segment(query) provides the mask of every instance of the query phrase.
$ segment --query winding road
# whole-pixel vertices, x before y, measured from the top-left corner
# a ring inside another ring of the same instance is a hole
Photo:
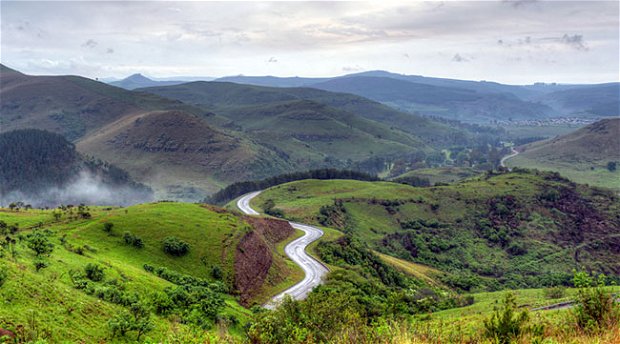
[[[505,164],[506,160],[507,160],[519,154],[519,152],[512,147],[511,148],[512,153],[508,155],[501,158],[500,162],[500,166],[505,167],[507,166]]]
[[[286,255],[304,270],[305,275],[304,279],[292,287],[273,297],[271,301],[264,305],[265,308],[272,309],[276,308],[284,298],[288,294],[294,299],[298,300],[303,299],[309,294],[312,289],[322,283],[323,276],[329,271],[325,266],[305,252],[308,245],[317,240],[323,235],[323,231],[315,227],[299,223],[289,222],[292,227],[305,232],[305,235],[289,243],[285,248]],[[250,207],[250,201],[261,193],[261,191],[256,191],[243,196],[237,201],[237,207],[244,213],[248,215],[261,215]]]

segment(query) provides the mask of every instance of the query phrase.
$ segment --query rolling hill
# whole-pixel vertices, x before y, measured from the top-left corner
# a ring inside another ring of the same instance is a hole
[[[253,314],[239,304],[248,306],[265,301],[259,298],[260,292],[270,297],[284,286],[295,283],[291,270],[282,254],[277,252],[277,244],[288,241],[294,230],[285,221],[245,218],[221,209],[195,204],[162,202],[137,205],[124,208],[85,207],[88,217],[77,214],[75,208],[12,211],[0,207],[0,223],[18,224],[16,232],[5,232],[6,228],[1,226],[3,241],[21,237],[10,247],[0,245],[0,297],[4,301],[0,311],[0,328],[11,331],[23,341],[42,340],[49,342],[144,342],[187,341],[190,335],[197,341],[205,341],[223,331],[232,339],[241,337]],[[120,334],[115,330],[117,322],[127,314],[146,323],[141,334],[136,327],[127,327]],[[166,240],[172,236],[188,245],[188,251],[180,256],[164,251]],[[30,248],[32,239],[51,244],[49,253],[38,254]],[[111,224],[109,231],[104,230],[106,223]],[[142,313],[134,315],[137,307]]]
[[[413,262],[424,264],[443,271],[442,282],[453,287],[468,290],[507,288],[537,287],[570,282],[573,269],[585,269],[617,276],[620,272],[620,223],[616,215],[620,209],[620,203],[613,193],[575,184],[550,172],[517,171],[509,173],[489,174],[446,186],[419,188],[395,183],[334,180],[309,180],[293,182],[273,187],[262,193],[254,202],[254,206],[260,208],[268,204],[273,212],[281,212],[286,219],[336,228],[382,253]]]
[[[257,144],[243,134],[222,127],[231,121],[208,111],[172,100],[146,93],[129,91],[88,79],[74,76],[29,76],[2,66],[0,77],[0,95],[2,99],[0,117],[0,133],[14,129],[33,128],[59,133],[75,143],[80,152],[108,161],[128,171],[135,180],[148,184],[154,189],[158,198],[169,198],[189,200],[199,200],[230,182],[248,179],[261,178],[291,170],[291,166],[280,158],[270,149]]]
[[[0,134],[0,151],[2,155],[0,162],[0,204],[6,205],[12,202],[22,202],[35,207],[56,206],[63,204],[113,204],[124,205],[150,201],[153,195],[151,190],[144,185],[136,183],[126,172],[111,164],[83,156],[75,150],[75,146],[60,135],[36,129],[23,129]]]
[[[620,118],[601,120],[571,133],[546,140],[532,143],[519,147],[520,154],[508,160],[507,165],[512,166],[518,166],[556,171],[578,182],[599,186],[620,189],[620,171],[616,170],[611,171],[607,167],[610,162],[620,163]]]
[[[404,113],[363,97],[308,88],[285,88],[267,87],[218,82],[195,82],[181,85],[140,89],[140,90],[201,107],[211,110],[223,116],[234,119],[235,123],[244,128],[245,114],[251,114],[255,107],[260,107],[265,114],[268,107],[275,107],[269,111],[274,116],[282,107],[282,103],[289,102],[301,110],[304,105],[315,109],[317,103],[325,105],[327,112],[347,112],[358,117],[381,124],[379,127],[388,127],[390,131],[413,135],[413,139],[435,148],[458,144],[467,144],[469,139],[475,141],[479,133],[467,128],[453,126],[416,115]],[[498,132],[489,131],[494,135]],[[385,133],[381,137],[387,137]]]

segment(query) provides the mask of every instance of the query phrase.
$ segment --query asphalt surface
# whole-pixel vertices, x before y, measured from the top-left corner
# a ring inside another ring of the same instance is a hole
[[[310,292],[315,287],[322,283],[323,277],[327,274],[328,270],[325,266],[309,255],[305,251],[308,245],[317,240],[323,235],[323,231],[318,228],[304,224],[289,222],[292,227],[304,231],[305,235],[289,243],[285,248],[285,252],[289,258],[297,264],[304,270],[305,276],[303,280],[292,287],[273,297],[271,301],[263,306],[266,308],[272,309],[278,306],[286,295],[290,295],[293,299],[300,300],[305,298]],[[261,191],[256,191],[243,196],[237,201],[237,207],[244,213],[248,215],[260,215],[258,212],[251,208],[249,204],[252,199],[260,194]]]

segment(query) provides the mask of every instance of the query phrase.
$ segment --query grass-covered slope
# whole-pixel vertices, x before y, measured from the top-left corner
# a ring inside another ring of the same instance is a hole
[[[611,162],[614,166],[620,163],[620,118],[602,120],[568,134],[542,141],[536,142],[519,147],[520,154],[508,160],[507,165],[558,171],[563,175],[579,183],[586,183],[597,186],[620,189],[620,169],[607,167]]]
[[[286,217],[303,222],[321,224],[341,229],[360,239],[382,253],[431,266],[448,273],[441,280],[450,286],[467,290],[480,288],[493,289],[504,287],[516,288],[566,283],[574,269],[584,268],[619,276],[620,219],[616,216],[620,210],[620,203],[613,193],[574,184],[556,174],[520,171],[474,178],[453,185],[427,188],[417,188],[394,183],[336,180],[324,181],[310,180],[288,183],[268,189],[255,199],[254,205],[259,208],[268,200],[273,200],[275,210],[281,210]]]
[[[202,340],[217,333],[240,335],[251,314],[239,305],[240,301],[250,305],[254,296],[267,295],[285,281],[291,270],[276,249],[276,244],[294,233],[292,229],[270,223],[255,223],[221,209],[192,204],[166,202],[137,205],[125,208],[69,208],[53,210],[14,210],[0,209],[0,230],[3,234],[0,243],[0,300],[0,327],[12,331],[22,340],[46,339],[50,342],[122,342],[135,340],[138,332],[131,328],[125,335],[114,334],[111,325],[119,314],[132,313],[138,303],[146,307],[151,329],[140,339],[156,342],[179,340],[188,335]],[[189,245],[186,254],[172,254],[164,251],[164,243],[171,236]],[[95,264],[103,269],[104,276],[101,280],[85,277],[87,264]],[[51,252],[42,252],[38,257],[32,247],[36,237],[54,246]],[[192,295],[201,295],[198,300],[189,301],[181,289]],[[106,222],[113,224],[110,231],[104,230]]]

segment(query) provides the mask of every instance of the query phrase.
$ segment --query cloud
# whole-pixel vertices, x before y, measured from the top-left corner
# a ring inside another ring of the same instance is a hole
[[[346,73],[359,72],[364,70],[364,68],[358,65],[354,65],[356,66],[346,66],[342,67],[342,71]]]
[[[588,50],[588,47],[587,47],[583,38],[583,35],[577,35],[579,34],[571,35],[565,34],[560,38],[560,42],[561,42],[578,50]]]
[[[503,2],[509,4],[514,8],[519,8],[528,6],[534,4],[538,2],[538,0],[503,0]]]
[[[106,53],[107,54],[112,54],[114,53],[114,49],[112,48],[107,48]]]
[[[452,61],[455,62],[468,62],[471,60],[468,58],[464,57],[457,53],[452,57]]]
[[[89,39],[81,45],[82,47],[87,48],[91,48],[89,49],[95,48],[98,44],[95,40],[91,39]]]
[[[269,63],[276,63],[279,61],[274,57],[273,56],[271,57],[266,61]]]

